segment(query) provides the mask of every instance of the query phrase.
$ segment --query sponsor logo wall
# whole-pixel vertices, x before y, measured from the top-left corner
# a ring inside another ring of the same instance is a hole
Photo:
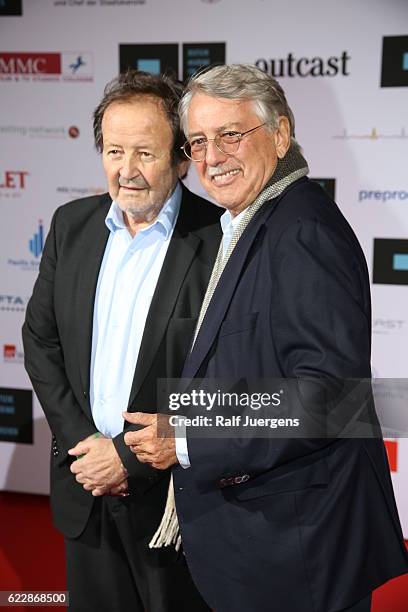
[[[276,7],[262,0],[38,0],[0,0],[0,138],[3,146],[0,161],[0,214],[3,221],[0,244],[0,382],[4,397],[12,397],[17,411],[28,418],[29,395],[17,396],[16,391],[32,393],[24,368],[20,330],[54,209],[67,201],[100,193],[107,189],[100,162],[92,141],[92,114],[108,81],[129,66],[156,73],[167,72],[185,80],[198,69],[217,63],[242,62],[254,64],[277,78],[285,89],[296,119],[296,136],[309,162],[312,177],[336,200],[361,241],[372,282],[373,322],[373,362],[378,378],[408,378],[408,324],[408,187],[406,173],[408,154],[408,37],[405,2],[394,0],[374,4],[369,0],[346,4],[340,12],[336,0],[316,0],[314,10],[299,1],[294,15],[292,7],[282,5],[276,22]],[[49,432],[36,397],[32,398],[32,445],[19,438],[23,425],[5,413],[0,420],[1,428],[20,428],[17,437],[3,435],[0,444],[0,488],[47,492]],[[388,451],[405,534],[408,538],[408,440],[389,440]],[[18,466],[28,462],[45,466],[29,481]],[[203,193],[192,167],[187,183],[196,192]],[[333,14],[338,34],[333,38]]]

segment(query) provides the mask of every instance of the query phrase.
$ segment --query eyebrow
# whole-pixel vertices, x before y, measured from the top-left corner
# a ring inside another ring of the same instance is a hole
[[[133,148],[137,150],[145,149],[150,148],[148,149],[153,148],[154,145],[151,142],[150,144],[146,143],[140,143],[142,144],[135,145]],[[109,142],[104,142],[104,147],[109,148],[113,147],[122,149],[123,145],[112,143],[108,141]]]

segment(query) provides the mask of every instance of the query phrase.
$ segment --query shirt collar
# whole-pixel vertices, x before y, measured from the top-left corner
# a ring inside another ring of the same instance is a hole
[[[233,217],[229,211],[230,210],[226,210],[220,218],[220,222],[223,234],[224,233],[228,230],[226,229],[231,225],[233,230],[235,230],[243,216],[243,215],[246,210],[245,208],[244,210],[234,217]]]
[[[153,227],[160,228],[163,230],[166,240],[173,229],[175,225],[180,207],[182,196],[182,190],[179,180],[173,192],[163,206],[158,216],[152,224],[139,231],[150,231]],[[120,229],[127,229],[123,217],[123,213],[117,203],[113,200],[107,215],[105,219],[105,223],[109,230],[113,233]]]

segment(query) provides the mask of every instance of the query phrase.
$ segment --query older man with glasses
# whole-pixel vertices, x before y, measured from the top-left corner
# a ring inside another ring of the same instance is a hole
[[[318,388],[350,379],[369,379],[371,327],[369,280],[364,255],[352,230],[338,208],[320,186],[307,178],[308,166],[295,139],[294,118],[280,85],[271,77],[250,65],[217,66],[192,78],[180,103],[181,122],[188,137],[182,149],[195,164],[201,183],[211,197],[226,210],[221,219],[223,236],[195,331],[194,342],[183,370],[183,378],[205,380],[297,379],[309,381]],[[186,436],[175,438],[172,457],[175,498],[185,554],[194,580],[210,606],[218,612],[333,612],[343,610],[366,612],[370,610],[372,590],[389,579],[407,571],[408,564],[392,488],[382,436],[353,437],[293,436],[288,428],[285,436],[232,435],[226,438],[194,434],[193,427],[186,426]],[[144,431],[126,434],[125,439],[140,460],[156,465],[164,441],[154,437],[153,422]],[[271,417],[279,414],[272,406]]]

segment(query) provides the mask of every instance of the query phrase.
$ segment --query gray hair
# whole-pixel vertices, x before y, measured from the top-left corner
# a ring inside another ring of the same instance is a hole
[[[203,93],[212,97],[223,98],[235,100],[249,100],[253,102],[255,112],[261,121],[267,124],[270,129],[277,129],[279,116],[284,116],[288,118],[290,126],[290,134],[293,141],[295,134],[295,122],[293,114],[287,102],[283,89],[275,79],[253,65],[247,64],[234,64],[230,65],[220,65],[200,72],[190,79],[179,105],[179,111],[182,128],[187,135],[187,116],[189,105],[195,93]]]

